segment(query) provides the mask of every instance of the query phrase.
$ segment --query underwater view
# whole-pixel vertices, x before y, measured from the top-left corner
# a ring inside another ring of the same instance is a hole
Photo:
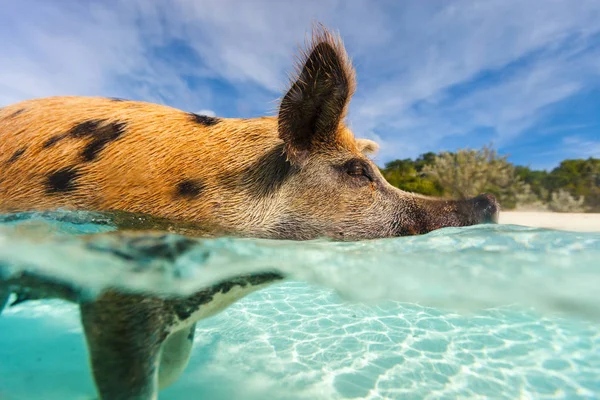
[[[482,225],[460,228],[445,228],[420,236],[352,242],[317,240],[300,242],[218,237],[165,226],[139,216],[60,212],[11,214],[0,217],[0,277],[4,280],[24,272],[79,287],[91,297],[108,287],[163,296],[185,296],[236,275],[269,271],[281,272],[287,279],[247,296],[215,316],[198,321],[190,363],[180,379],[159,394],[161,399],[211,398],[278,399],[441,399],[472,398],[525,399],[591,399],[600,397],[600,311],[598,306],[600,234],[558,231],[510,225]],[[0,400],[94,399],[94,388],[77,306],[58,299],[37,299],[29,293],[12,293],[0,319]]]

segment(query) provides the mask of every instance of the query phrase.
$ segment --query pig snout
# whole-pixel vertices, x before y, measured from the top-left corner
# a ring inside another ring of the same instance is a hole
[[[422,234],[446,227],[459,227],[490,223],[497,223],[499,214],[500,207],[498,202],[494,196],[490,194],[482,194],[471,199],[459,200],[451,200],[427,199],[420,198],[416,199],[417,203],[411,214],[400,223],[395,235],[399,236]]]
[[[461,201],[458,207],[457,207],[459,214],[462,214],[463,220],[468,223],[464,225],[471,225],[487,223],[497,223],[500,209],[499,204],[494,195],[485,193],[470,199]]]

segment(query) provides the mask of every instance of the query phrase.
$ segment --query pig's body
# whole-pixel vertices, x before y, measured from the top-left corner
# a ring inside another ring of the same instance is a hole
[[[343,122],[355,84],[354,72],[340,40],[323,30],[317,31],[299,66],[298,75],[282,99],[278,116],[253,119],[224,119],[200,116],[160,105],[103,98],[58,97],[26,101],[0,110],[0,213],[34,210],[67,209],[137,212],[213,226],[222,231],[247,236],[282,239],[309,239],[319,237],[351,240],[424,233],[445,226],[463,226],[496,220],[499,206],[489,194],[462,201],[439,200],[402,192],[388,184],[367,156],[376,147],[371,141],[357,140]],[[283,277],[276,273],[265,273],[231,279],[185,299],[172,300],[107,291],[92,301],[82,302],[77,290],[34,276],[22,275],[0,282],[0,306],[10,291],[30,290],[31,298],[54,296],[81,303],[81,314],[97,388],[102,399],[157,399],[158,389],[174,381],[188,362],[194,323],[249,293]]]
[[[106,211],[115,210],[145,213],[161,217],[219,225],[228,230],[264,236],[264,231],[277,222],[277,209],[283,200],[271,186],[281,182],[268,182],[269,174],[289,172],[290,166],[282,151],[282,142],[277,133],[277,119],[273,117],[250,119],[225,119],[202,116],[155,104],[104,98],[56,97],[26,101],[0,110],[0,212],[63,208]],[[259,166],[269,163],[273,164],[273,172]]]

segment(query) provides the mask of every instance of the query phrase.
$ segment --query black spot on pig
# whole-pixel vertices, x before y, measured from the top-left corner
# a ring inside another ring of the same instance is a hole
[[[219,118],[203,115],[201,115],[193,113],[189,113],[191,120],[196,123],[205,126],[213,126],[219,123],[220,119]]]
[[[77,189],[77,180],[80,175],[80,173],[76,168],[72,167],[68,167],[56,171],[48,175],[46,183],[46,190],[48,194],[71,192]]]

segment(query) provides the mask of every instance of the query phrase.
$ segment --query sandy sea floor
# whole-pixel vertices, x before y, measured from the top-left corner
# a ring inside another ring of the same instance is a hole
[[[573,231],[582,232],[600,232],[600,213],[564,213],[542,212],[508,211],[500,213],[499,223],[504,224],[509,224],[545,228]]]

